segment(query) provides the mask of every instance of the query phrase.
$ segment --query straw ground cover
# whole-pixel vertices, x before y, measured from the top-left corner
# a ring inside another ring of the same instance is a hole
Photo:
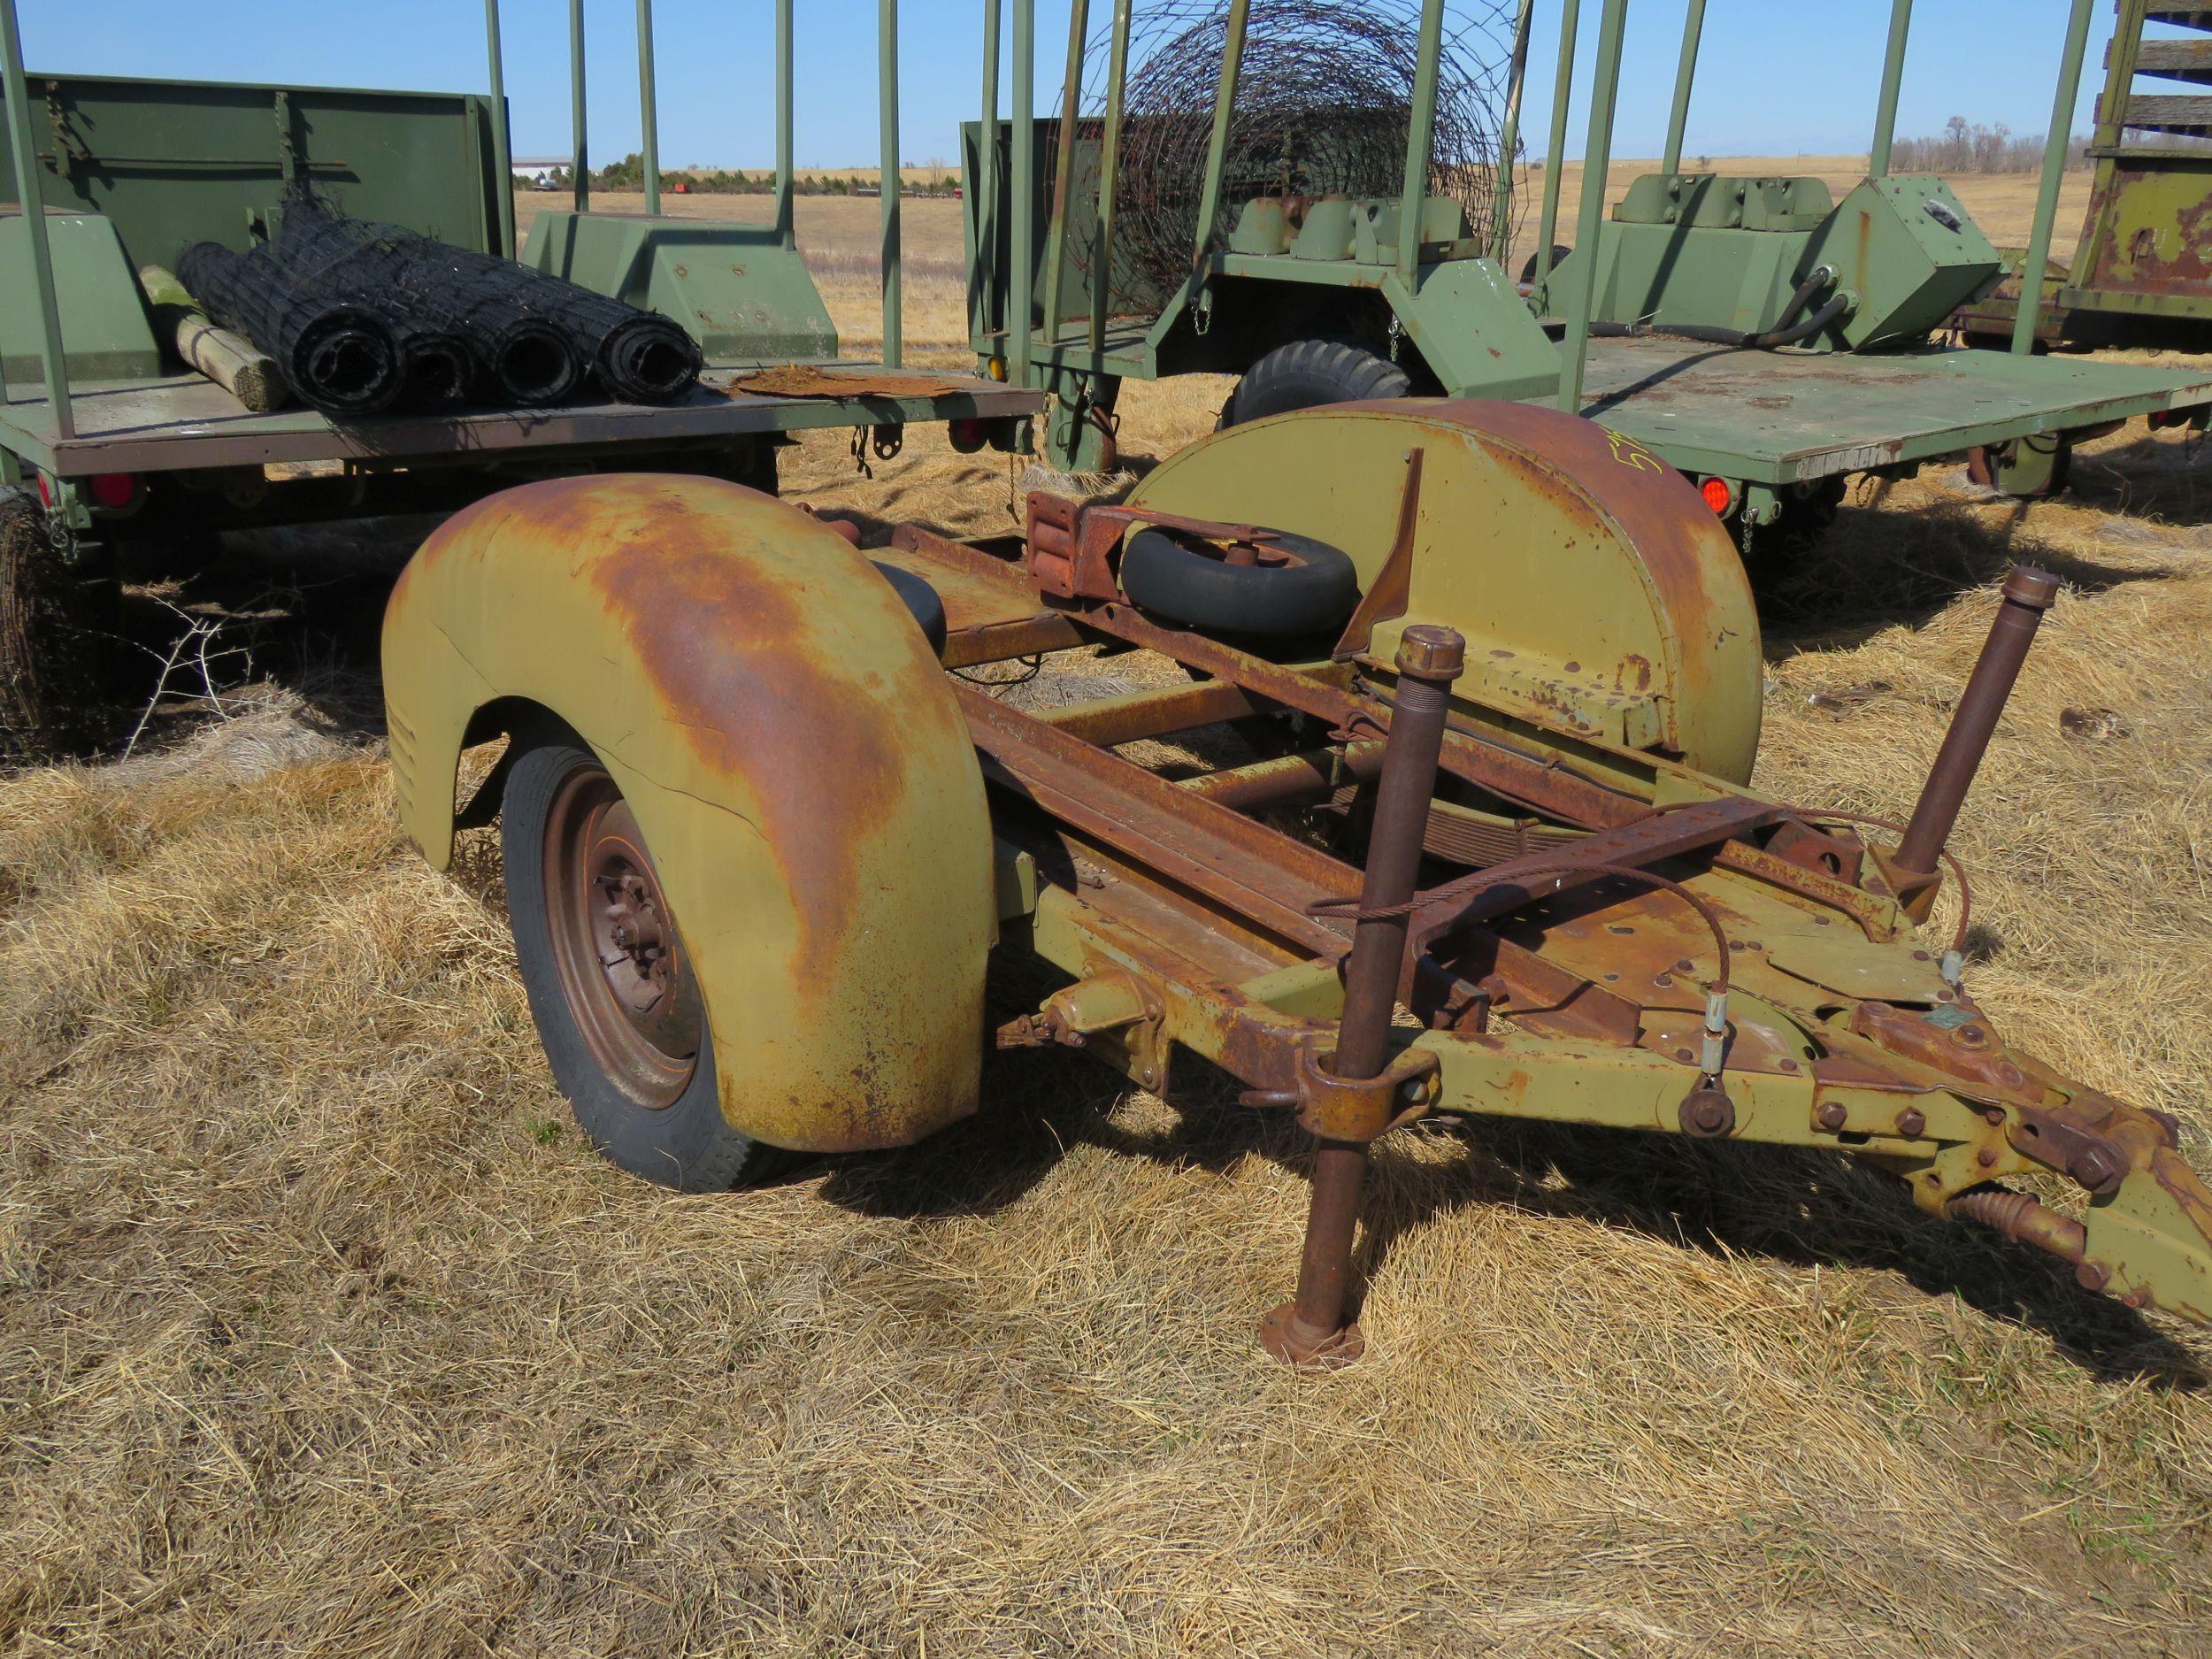
[[[490,841],[474,837],[453,880],[430,875],[403,846],[355,663],[379,588],[360,578],[311,600],[295,764],[245,764],[217,723],[177,763],[38,771],[0,780],[0,1645],[7,1655],[1263,1655],[2212,1654],[2212,1340],[2084,1295],[2043,1258],[1921,1217],[1883,1180],[1828,1159],[1485,1123],[1402,1133],[1380,1150],[1364,1268],[1370,1360],[1332,1379],[1293,1377],[1259,1356],[1250,1321],[1287,1287],[1303,1214],[1301,1144],[1193,1065],[1164,1102],[1056,1052],[1002,1056],[978,1118],[908,1153],[816,1164],[760,1192],[680,1199],[618,1177],[580,1146],[536,1049],[507,943]],[[2093,1081],[2179,1114],[2192,1156],[2212,1164],[2212,905],[2205,833],[2212,774],[2212,482],[2190,445],[2136,433],[2084,457],[2074,499],[2021,511],[1932,478],[1853,504],[1818,555],[1761,570],[1770,660],[1763,786],[1793,797],[1892,815],[1907,810],[2012,557],[2045,559],[2074,584],[2050,619],[1961,832],[1980,891],[1973,985],[2022,1039]],[[839,437],[809,441],[786,470],[790,490],[823,505],[979,532],[1010,523],[1003,457],[958,458],[918,432],[903,457],[858,478]],[[1125,430],[1140,465],[1210,426],[1221,386],[1132,388]],[[1010,971],[994,995],[1009,1016],[1039,988]],[[918,320],[918,343],[950,343],[957,313]]]

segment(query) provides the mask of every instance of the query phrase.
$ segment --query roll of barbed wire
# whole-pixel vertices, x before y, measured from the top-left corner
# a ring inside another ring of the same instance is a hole
[[[1420,0],[1251,0],[1217,216],[1208,245],[1223,244],[1246,203],[1260,197],[1370,196],[1398,199],[1402,190],[1418,59]],[[1138,0],[1132,33],[1116,209],[1111,286],[1118,298],[1156,303],[1188,278],[1197,244],[1197,225],[1226,35],[1226,0]],[[1502,0],[1456,0],[1447,8],[1428,177],[1429,192],[1458,202],[1477,240],[1487,238],[1496,204],[1497,150],[1509,72],[1514,8]],[[1094,113],[1104,108],[1110,40],[1103,33],[1088,45],[1083,108]],[[1093,250],[1077,238],[1071,258],[1087,278]]]
[[[214,321],[242,334],[275,362],[301,401],[332,415],[356,417],[389,408],[405,390],[406,366],[401,344],[389,322],[374,310],[296,287],[280,268],[258,253],[244,256],[213,242],[188,247],[176,266],[179,280]]]

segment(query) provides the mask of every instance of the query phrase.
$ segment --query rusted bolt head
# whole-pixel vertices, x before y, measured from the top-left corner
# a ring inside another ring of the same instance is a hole
[[[2107,1265],[2093,1260],[2085,1260],[2077,1265],[2075,1274],[2078,1284],[2086,1290],[2101,1292],[2109,1281],[2111,1275],[2110,1270]]]
[[[1842,1130],[1848,1119],[1847,1109],[1839,1102],[1828,1102],[1820,1108],[1817,1116],[1817,1121],[1822,1128],[1832,1132]]]
[[[1925,1115],[1916,1108],[1907,1108],[1896,1116],[1895,1126],[1899,1135],[1910,1139],[1916,1139],[1924,1132],[1926,1125]]]
[[[1456,630],[1437,625],[1414,624],[1402,630],[1395,663],[1400,672],[1419,678],[1448,680],[1457,677],[1464,666],[1465,640]]]
[[[2090,1192],[2098,1192],[2118,1181],[2124,1171],[2119,1161],[2110,1150],[2101,1146],[2092,1145],[2083,1148],[2072,1162],[2070,1171],[2075,1180]]]
[[[1972,1024],[1958,1026],[1953,1033],[1954,1041],[1962,1046],[1978,1048],[1986,1046],[1989,1040],[1989,1033],[1985,1027]]]
[[[1998,1162],[2000,1154],[1993,1148],[1985,1147],[1977,1153],[1977,1163],[1983,1168],[1993,1167]]]
[[[2002,595],[2006,601],[2040,611],[2047,610],[2054,603],[2061,586],[2059,578],[2033,566],[2021,565],[2014,568],[2003,584]]]
[[[1732,1101],[1724,1092],[1716,1087],[1700,1087],[1685,1096],[1679,1110],[1679,1121],[1685,1132],[1693,1135],[1710,1137],[1726,1135],[1735,1127],[1735,1110]]]

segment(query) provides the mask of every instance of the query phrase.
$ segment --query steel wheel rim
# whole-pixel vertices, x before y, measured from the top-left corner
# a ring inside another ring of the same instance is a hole
[[[671,910],[634,816],[609,774],[594,764],[572,772],[557,787],[547,815],[544,845],[544,895],[554,968],[580,1036],[603,1074],[634,1103],[647,1110],[664,1110],[682,1096],[695,1074],[705,1029],[703,1004]]]

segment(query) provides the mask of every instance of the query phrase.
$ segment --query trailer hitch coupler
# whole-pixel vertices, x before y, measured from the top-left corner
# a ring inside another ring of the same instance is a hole
[[[1409,923],[1404,906],[1415,896],[1453,683],[1464,667],[1464,637],[1449,628],[1414,623],[1404,629],[1396,658],[1398,680],[1363,871],[1359,918],[1344,969],[1344,999],[1331,1071],[1339,1078],[1363,1082],[1382,1075],[1390,1059],[1389,1036],[1402,975]],[[1344,1320],[1351,1265],[1351,1251],[1367,1166],[1367,1143],[1323,1139],[1318,1145],[1296,1298],[1268,1313],[1261,1325],[1261,1343],[1280,1361],[1301,1367],[1333,1368],[1356,1360],[1364,1348],[1358,1326]]]
[[[2061,583],[2043,570],[2016,565],[2004,582],[2001,606],[1893,861],[1900,873],[1915,878],[1932,878],[2043,617],[2055,600]]]

